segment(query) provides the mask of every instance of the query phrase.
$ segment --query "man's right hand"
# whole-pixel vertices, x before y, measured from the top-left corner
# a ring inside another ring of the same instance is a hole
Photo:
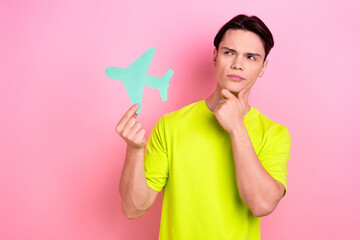
[[[139,107],[139,105],[138,104],[134,104],[124,115],[116,127],[116,130],[121,137],[127,142],[128,146],[132,146],[131,147],[140,149],[145,147],[146,143],[145,135],[145,131],[142,127],[141,123],[139,123],[136,119],[137,116],[136,111]]]

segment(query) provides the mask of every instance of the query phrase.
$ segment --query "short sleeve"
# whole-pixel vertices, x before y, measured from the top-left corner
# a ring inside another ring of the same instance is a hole
[[[280,130],[277,128],[270,131],[266,136],[265,145],[260,153],[258,157],[263,166],[268,173],[277,181],[284,185],[285,191],[283,197],[284,197],[286,192],[287,186],[287,163],[290,159],[291,139],[288,129],[286,127],[282,127]]]
[[[156,124],[150,134],[145,151],[144,164],[145,170],[145,174],[148,186],[156,191],[160,192],[165,185],[167,181],[168,177],[168,160],[166,142],[164,122],[164,117],[162,117]]]

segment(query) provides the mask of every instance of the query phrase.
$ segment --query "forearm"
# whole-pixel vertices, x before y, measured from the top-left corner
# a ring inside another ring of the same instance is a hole
[[[122,207],[125,215],[129,218],[134,218],[142,216],[146,211],[149,206],[149,189],[146,180],[144,168],[144,148],[137,149],[128,146],[126,151],[126,155],[120,183],[120,193],[122,200]]]
[[[245,204],[247,205],[255,216],[264,216],[270,214],[276,207],[282,196],[281,189],[277,183],[268,172],[264,169],[255,152],[251,141],[244,124],[242,125],[234,131],[230,133],[232,142],[233,152],[235,164],[237,184],[240,195]]]

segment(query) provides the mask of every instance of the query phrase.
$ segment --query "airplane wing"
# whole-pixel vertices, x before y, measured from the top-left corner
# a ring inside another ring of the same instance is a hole
[[[149,49],[131,64],[127,69],[128,70],[137,72],[138,75],[146,75],[147,72],[154,54],[155,53],[155,49],[156,48],[152,47]]]
[[[129,97],[132,104],[133,105],[137,103],[139,106],[138,110],[136,111],[137,115],[139,112],[140,114],[142,101],[143,93],[143,86],[140,86],[133,82],[129,81],[123,81],[125,87]]]

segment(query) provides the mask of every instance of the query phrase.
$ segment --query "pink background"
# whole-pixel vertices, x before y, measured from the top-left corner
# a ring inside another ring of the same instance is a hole
[[[211,62],[213,38],[220,27],[232,17],[240,13],[254,14],[262,18],[274,34],[275,46],[269,56],[269,65],[264,77],[258,79],[250,97],[250,103],[264,114],[288,127],[292,137],[291,159],[288,165],[288,192],[275,211],[262,219],[262,239],[360,239],[360,206],[359,156],[360,88],[359,61],[360,51],[359,16],[360,6],[359,1],[286,1],[184,1],[173,3],[166,1],[87,1],[2,1],[0,9],[1,136],[0,141],[0,239],[156,239],[159,231],[161,200],[160,194],[153,206],[143,218],[128,221],[122,214],[118,185],[124,159],[125,142],[115,133],[115,126],[130,104],[123,83],[107,78],[104,71],[109,66],[126,67],[152,45],[157,49],[148,73],[160,77],[170,68],[175,72],[170,82],[167,102],[162,103],[157,90],[144,88],[143,112],[139,117],[148,134],[157,119],[165,113],[206,97],[214,90],[216,78]]]

